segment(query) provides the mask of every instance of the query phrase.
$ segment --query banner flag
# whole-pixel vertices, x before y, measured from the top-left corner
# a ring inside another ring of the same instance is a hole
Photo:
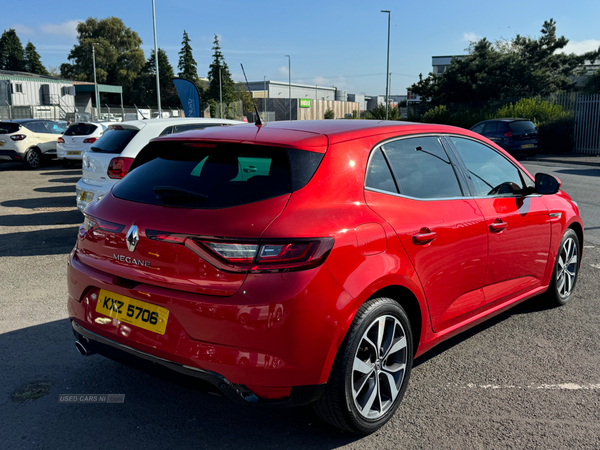
[[[173,82],[175,86],[181,101],[185,115],[185,117],[200,117],[200,100],[198,91],[196,85],[192,82],[186,79],[180,78],[173,78]]]

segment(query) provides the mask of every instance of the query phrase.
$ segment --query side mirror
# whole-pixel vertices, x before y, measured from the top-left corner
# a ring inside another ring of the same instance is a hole
[[[561,186],[561,182],[558,178],[548,174],[542,173],[537,173],[535,176],[535,186],[537,193],[544,195],[549,195],[557,193]]]

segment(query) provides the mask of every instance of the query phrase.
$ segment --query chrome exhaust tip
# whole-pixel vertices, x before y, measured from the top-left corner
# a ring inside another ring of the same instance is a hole
[[[76,348],[79,353],[83,356],[89,356],[95,354],[95,352],[93,351],[85,344],[78,340],[75,343]]]

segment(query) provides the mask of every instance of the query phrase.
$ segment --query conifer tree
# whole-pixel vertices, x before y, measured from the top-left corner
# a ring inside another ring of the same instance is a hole
[[[0,38],[0,69],[15,71],[20,71],[24,70],[24,51],[21,42],[13,28],[5,31]]]
[[[209,67],[210,67],[208,74],[209,86],[205,96],[211,106],[220,103],[220,94],[222,91],[222,99],[224,106],[236,100],[235,86],[228,68],[220,49],[218,37],[215,34],[212,50],[214,51],[213,56],[213,60]],[[214,110],[210,112],[214,115]]]
[[[182,47],[179,53],[179,58],[178,67],[179,71],[178,76],[189,80],[197,84],[198,79],[197,68],[197,64],[193,56],[192,49],[190,44],[191,40],[188,35],[185,29],[183,33]]]
[[[40,57],[36,50],[36,47],[29,41],[25,48],[24,55],[24,70],[30,73],[44,75],[49,75],[49,73],[41,62]]]

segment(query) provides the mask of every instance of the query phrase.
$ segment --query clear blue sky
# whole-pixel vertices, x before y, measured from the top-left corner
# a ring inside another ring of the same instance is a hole
[[[579,53],[600,47],[600,0],[571,1],[529,0],[496,2],[459,0],[399,1],[323,1],[305,0],[301,2],[272,1],[240,1],[156,0],[158,46],[165,50],[176,73],[183,31],[188,31],[200,75],[206,77],[211,59],[214,33],[219,36],[223,54],[235,81],[242,81],[241,62],[250,81],[269,80],[288,81],[288,60],[284,55],[291,54],[292,82],[313,85],[334,85],[351,93],[385,94],[387,15],[379,10],[391,10],[391,36],[390,69],[392,75],[391,94],[405,94],[407,86],[418,80],[419,73],[426,75],[431,72],[431,56],[464,54],[470,40],[486,37],[490,40],[513,37],[517,34],[539,37],[543,21],[553,17],[557,23],[557,32],[571,40],[569,50]],[[152,13],[151,0],[142,1],[112,0],[53,3],[40,0],[29,0],[18,8],[8,8],[0,17],[0,30],[15,29],[24,46],[30,39],[36,47],[45,67],[56,67],[65,62],[76,40],[76,23],[90,17],[103,18],[116,15],[142,38],[146,59],[153,47]]]

